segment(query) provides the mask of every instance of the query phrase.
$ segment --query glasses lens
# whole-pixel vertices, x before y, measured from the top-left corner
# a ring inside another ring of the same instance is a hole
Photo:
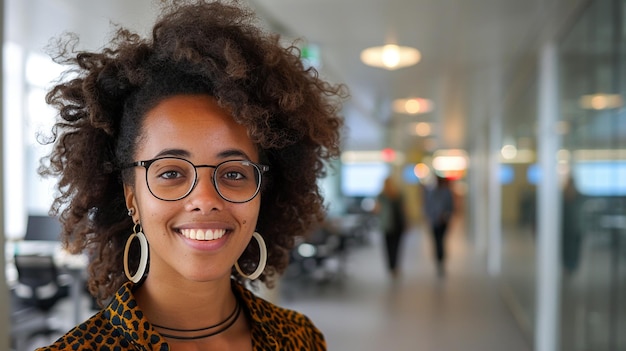
[[[165,158],[154,161],[149,167],[146,176],[148,188],[155,197],[165,200],[177,200],[187,195],[193,186],[196,175],[194,166],[187,161],[181,159],[171,158]]]
[[[219,165],[215,171],[215,183],[218,191],[223,198],[229,201],[236,202],[245,202],[250,200],[257,194],[260,182],[260,172],[256,166],[252,163],[247,161],[228,161]]]

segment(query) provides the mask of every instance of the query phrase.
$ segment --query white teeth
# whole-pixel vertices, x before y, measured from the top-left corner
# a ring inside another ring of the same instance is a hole
[[[225,234],[225,229],[209,229],[205,230],[199,229],[181,229],[181,234],[187,238],[195,240],[199,240],[203,241],[219,239]]]

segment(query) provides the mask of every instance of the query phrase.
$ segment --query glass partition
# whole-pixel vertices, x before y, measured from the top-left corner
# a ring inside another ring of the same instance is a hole
[[[625,4],[623,0],[597,0],[592,2],[563,38],[560,47],[560,82],[561,116],[560,127],[563,132],[563,149],[559,152],[563,179],[562,198],[562,236],[561,343],[561,350],[626,350],[626,217],[626,117],[623,105],[623,98],[626,91],[626,59],[624,55],[625,40],[623,16]]]

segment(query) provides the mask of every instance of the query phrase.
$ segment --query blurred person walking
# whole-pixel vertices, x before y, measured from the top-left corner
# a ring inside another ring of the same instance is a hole
[[[584,198],[577,189],[575,181],[573,177],[569,177],[566,181],[563,191],[562,200],[562,262],[564,270],[566,274],[573,274],[578,268],[581,254],[582,234],[582,216],[581,209]]]
[[[445,248],[445,238],[448,228],[450,220],[454,210],[454,202],[452,192],[449,185],[449,180],[443,177],[437,176],[437,183],[435,187],[426,190],[425,203],[425,212],[430,225],[433,237],[434,251],[438,274],[442,277],[445,273],[445,269],[444,262],[446,257]]]
[[[390,176],[384,180],[383,188],[377,199],[377,205],[376,212],[379,218],[379,225],[385,239],[385,252],[387,260],[387,266],[389,271],[394,278],[399,275],[398,265],[399,251],[401,240],[406,227],[406,219],[403,202],[403,198],[397,186]]]

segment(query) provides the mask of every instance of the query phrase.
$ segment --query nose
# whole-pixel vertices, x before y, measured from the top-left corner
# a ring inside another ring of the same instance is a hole
[[[203,213],[207,213],[213,210],[222,210],[225,201],[218,193],[213,181],[213,169],[209,168],[207,169],[197,169],[197,180],[195,186],[187,197],[188,199],[186,206],[187,210],[192,211],[199,211]]]

